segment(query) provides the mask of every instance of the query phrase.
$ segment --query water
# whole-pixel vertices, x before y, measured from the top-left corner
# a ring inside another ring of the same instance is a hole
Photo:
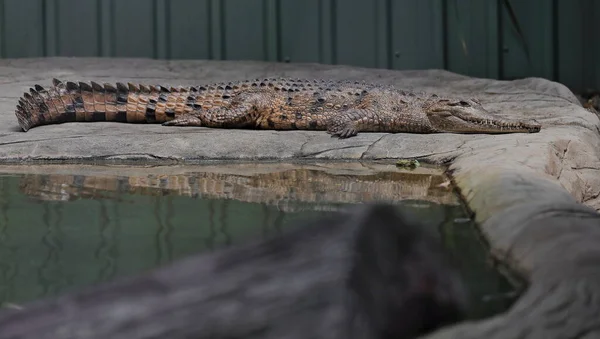
[[[14,167],[0,168],[5,174],[0,177],[0,305],[16,307],[25,302],[57,295],[76,288],[142,272],[192,254],[240,243],[251,237],[274,237],[284,233],[291,220],[330,213],[350,204],[372,201],[394,201],[399,207],[420,215],[431,229],[460,260],[461,269],[468,282],[472,299],[471,318],[484,317],[506,309],[512,300],[500,296],[513,290],[509,283],[489,265],[487,252],[453,192],[444,184],[445,179],[436,169],[420,168],[413,171],[401,171],[390,165],[345,163],[301,165],[281,164],[178,167],[118,167],[70,166]]]

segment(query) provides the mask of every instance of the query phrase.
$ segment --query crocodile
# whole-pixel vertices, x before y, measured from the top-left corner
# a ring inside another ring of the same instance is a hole
[[[278,78],[268,78],[197,86],[177,87],[126,83],[106,84],[53,80],[52,86],[47,89],[37,84],[20,98],[15,113],[22,131],[27,131],[36,126],[70,122],[85,122],[106,121],[136,123],[161,123],[166,126],[201,126],[215,128],[246,128],[280,130],[323,130],[332,135],[341,138],[353,137],[360,132],[415,133],[526,133],[539,132],[542,126],[534,120],[507,120],[494,115],[486,110],[476,98],[450,98],[433,94],[411,92],[384,85],[371,84],[363,82]]]

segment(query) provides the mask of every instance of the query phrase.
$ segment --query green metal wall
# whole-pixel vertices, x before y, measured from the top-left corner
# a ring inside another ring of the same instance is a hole
[[[524,39],[520,39],[504,0],[0,0],[0,57],[77,56],[148,57],[174,59],[245,59],[277,61],[332,63],[384,68],[405,69],[444,68],[467,75],[505,79],[529,76],[539,76],[560,81],[575,89],[600,87],[600,48],[595,40],[596,21],[600,14],[600,0],[511,0],[514,16],[519,20]]]

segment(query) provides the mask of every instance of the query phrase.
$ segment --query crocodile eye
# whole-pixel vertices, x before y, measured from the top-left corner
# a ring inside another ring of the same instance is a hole
[[[446,104],[449,106],[457,106],[468,107],[471,105],[468,102],[464,101],[456,101],[454,102],[450,102]]]

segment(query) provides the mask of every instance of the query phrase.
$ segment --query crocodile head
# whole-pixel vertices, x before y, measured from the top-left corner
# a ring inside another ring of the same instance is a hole
[[[440,132],[463,133],[534,133],[540,131],[541,125],[534,120],[527,121],[515,120],[508,120],[495,116],[484,109],[480,103],[475,99],[467,99],[459,100],[438,98],[424,108],[428,118],[433,127]]]

